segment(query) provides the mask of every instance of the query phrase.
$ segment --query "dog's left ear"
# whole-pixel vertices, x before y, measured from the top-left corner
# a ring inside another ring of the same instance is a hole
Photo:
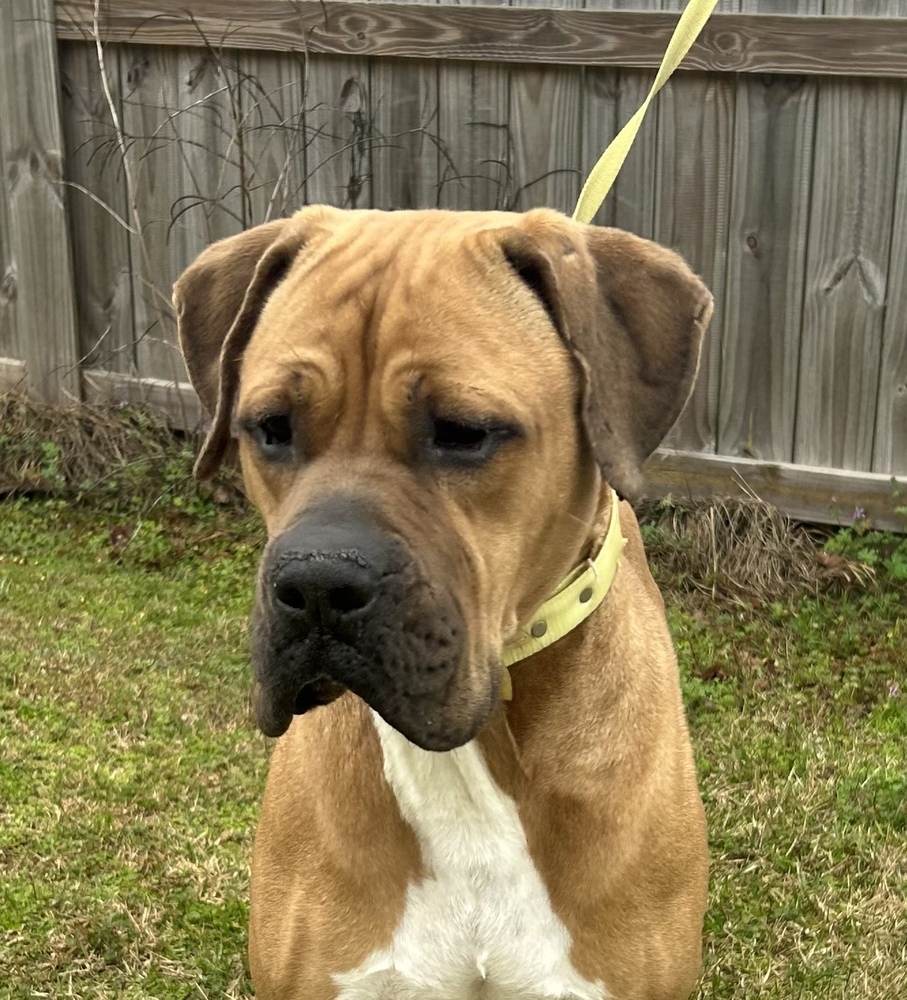
[[[229,446],[232,409],[238,383],[241,360],[265,300],[286,273],[299,247],[291,220],[284,219],[259,226],[211,245],[182,274],[174,285],[173,300],[177,315],[179,341],[191,382],[212,420],[209,432],[196,461],[195,474],[202,479],[210,477],[221,463]]]
[[[177,315],[179,341],[191,381],[213,423],[196,462],[195,473],[201,479],[210,477],[223,459],[230,442],[230,426],[242,358],[267,299],[288,272],[298,254],[319,228],[326,227],[337,213],[333,209],[317,206],[303,209],[292,217],[263,224],[211,245],[185,270],[174,285],[173,300]]]
[[[501,242],[505,257],[518,276],[536,293],[581,370],[583,380],[582,415],[592,449],[605,480],[626,497],[639,493],[641,486],[641,466],[670,430],[690,396],[698,367],[703,336],[714,308],[710,292],[677,254],[654,243],[619,230],[573,223],[557,213],[542,210],[524,215],[519,226],[506,231]]]

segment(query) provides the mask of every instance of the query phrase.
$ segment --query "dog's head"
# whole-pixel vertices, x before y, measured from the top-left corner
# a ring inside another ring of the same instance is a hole
[[[258,722],[267,735],[281,735],[296,715],[352,690],[415,744],[438,751],[459,746],[478,733],[499,696],[501,650],[570,568],[587,552],[603,479],[625,494],[637,489],[641,465],[673,424],[691,391],[712,298],[676,254],[623,232],[574,224],[558,213],[347,212],[315,206],[211,246],[180,278],[175,289],[180,339],[191,378],[213,421],[196,469],[204,477],[215,471],[236,429],[245,484],[269,528],[252,623]]]

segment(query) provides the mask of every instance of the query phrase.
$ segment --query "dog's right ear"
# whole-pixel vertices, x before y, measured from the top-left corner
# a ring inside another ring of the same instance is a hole
[[[191,382],[212,419],[211,427],[195,465],[195,475],[203,479],[211,476],[222,461],[229,444],[232,411],[238,386],[241,360],[267,298],[284,277],[303,244],[303,229],[298,217],[263,224],[211,245],[187,268],[174,285],[173,300],[177,316],[179,341]]]
[[[537,209],[518,217],[518,224],[496,235],[511,270],[538,298],[575,361],[581,377],[581,417],[593,453],[606,482],[626,498],[639,494],[642,482],[641,466],[665,437],[689,398],[698,368],[701,346],[713,309],[710,293],[677,253],[620,230],[575,223],[550,210]]]

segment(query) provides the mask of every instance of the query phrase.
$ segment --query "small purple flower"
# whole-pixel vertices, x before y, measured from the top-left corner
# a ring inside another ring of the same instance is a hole
[[[887,689],[889,697],[896,698],[900,696],[901,692],[900,686],[897,682],[891,681],[887,683]]]
[[[864,508],[860,506],[856,506],[853,513],[852,518],[853,523],[861,522],[866,519],[866,513]]]

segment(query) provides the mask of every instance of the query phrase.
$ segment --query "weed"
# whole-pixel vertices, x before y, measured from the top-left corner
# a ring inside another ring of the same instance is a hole
[[[891,532],[875,530],[866,525],[862,519],[857,519],[852,525],[842,528],[830,537],[824,547],[825,552],[844,556],[868,566],[893,582],[907,584],[907,536],[896,535]],[[903,509],[895,508],[899,513]]]

